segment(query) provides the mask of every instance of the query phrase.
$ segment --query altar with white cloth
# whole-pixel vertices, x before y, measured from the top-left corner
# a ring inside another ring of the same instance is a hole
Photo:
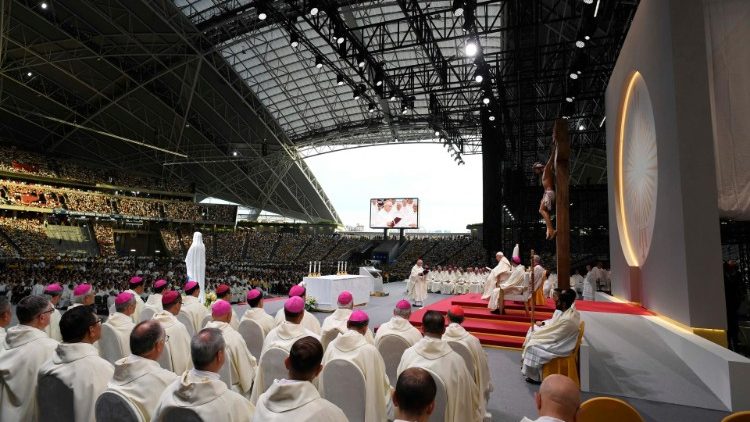
[[[348,291],[352,293],[355,305],[363,305],[368,303],[372,287],[372,280],[368,277],[357,275],[326,275],[318,277],[304,277],[303,279],[307,292],[307,297],[314,297],[317,301],[317,308],[323,311],[331,311],[337,309],[337,299],[339,294],[344,291]]]

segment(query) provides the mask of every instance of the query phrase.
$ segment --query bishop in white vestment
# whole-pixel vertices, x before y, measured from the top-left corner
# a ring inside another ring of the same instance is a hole
[[[205,306],[199,301],[198,297],[200,293],[200,287],[196,281],[188,281],[184,287],[184,292],[183,301],[180,312],[186,314],[191,322],[195,333],[199,332],[202,328],[203,321],[208,313]]]
[[[144,282],[143,278],[138,276],[133,276],[129,281],[129,285],[130,289],[125,291],[134,295],[136,303],[136,307],[135,311],[131,316],[134,323],[140,322],[140,317],[141,313],[145,306],[145,304],[141,297],[144,291]]]
[[[321,327],[320,323],[316,317],[306,310],[304,310],[304,315],[301,324],[307,329],[316,334],[316,336],[320,336],[321,332]],[[306,290],[303,286],[295,285],[289,290],[289,297],[301,297],[305,302],[306,296]],[[286,320],[283,307],[277,313],[275,316],[275,322],[277,326]]]
[[[338,307],[333,313],[324,320],[321,329],[321,342],[326,349],[328,344],[340,334],[344,333],[348,330],[347,325],[348,320],[353,311],[353,297],[350,292],[346,291],[340,293],[337,301]],[[372,332],[368,329],[365,334],[366,339],[370,344],[374,344],[374,338]]]
[[[414,327],[409,321],[411,313],[411,305],[407,300],[402,300],[396,303],[393,313],[393,317],[388,321],[380,325],[375,336],[375,346],[379,345],[380,341],[387,335],[395,335],[402,338],[411,346],[412,346],[422,339],[422,335],[419,330]]]
[[[249,396],[257,366],[256,358],[250,353],[243,338],[229,323],[231,316],[232,309],[230,304],[223,300],[218,300],[212,304],[212,316],[213,320],[206,325],[206,328],[216,328],[220,330],[226,343],[226,349],[230,351],[231,356],[231,360],[224,363],[231,365],[231,369],[232,389],[237,392],[245,396]]]
[[[54,283],[44,287],[44,294],[48,295],[54,309],[50,317],[50,323],[45,330],[45,331],[50,338],[59,342],[63,340],[60,331],[59,323],[62,315],[57,308],[62,296],[63,290],[62,286],[58,283]]]
[[[423,262],[420,258],[412,268],[409,279],[413,284],[410,297],[415,305],[420,306],[422,305],[427,296],[427,285],[425,269],[423,267]]]
[[[134,296],[128,292],[121,292],[115,299],[115,304],[116,312],[110,316],[104,324],[108,326],[114,334],[116,338],[108,338],[106,333],[100,341],[101,356],[112,363],[130,354],[130,350],[129,343],[130,335],[135,325],[132,320],[131,316],[135,311],[136,304]]]
[[[154,315],[153,319],[159,322],[169,338],[166,347],[170,353],[172,366],[172,371],[179,375],[192,367],[190,352],[190,346],[191,338],[186,328],[176,317],[180,310],[181,303],[179,293],[173,290],[164,293],[162,300],[164,310]]]
[[[276,325],[274,318],[264,311],[263,304],[263,292],[259,289],[252,289],[247,294],[247,300],[249,307],[241,317],[240,324],[246,320],[251,320],[258,324],[263,332],[264,338]]]
[[[162,292],[167,288],[167,284],[166,280],[161,279],[155,281],[153,285],[153,293],[149,295],[145,303],[144,302],[144,307],[152,310],[154,314],[155,314],[163,310],[161,301],[162,297]]]

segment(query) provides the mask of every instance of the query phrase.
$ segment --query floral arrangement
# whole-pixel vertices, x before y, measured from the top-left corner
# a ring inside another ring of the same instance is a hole
[[[213,303],[217,300],[217,297],[215,292],[208,292],[205,297],[205,301],[204,303],[205,307],[210,308]]]
[[[309,296],[306,298],[305,305],[305,310],[309,311],[313,311],[317,309],[317,300],[315,297]]]

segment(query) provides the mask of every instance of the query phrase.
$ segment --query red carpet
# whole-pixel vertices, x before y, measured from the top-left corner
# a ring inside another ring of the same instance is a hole
[[[487,307],[487,301],[481,299],[481,294],[472,293],[458,296],[452,296],[428,306],[413,313],[409,321],[416,327],[420,327],[423,314],[430,309],[446,314],[451,305],[463,306],[466,319],[463,324],[464,328],[478,338],[485,345],[520,349],[530,324],[530,318],[526,316],[523,303],[505,301],[505,314],[501,315],[492,314]],[[617,313],[636,315],[654,315],[644,308],[629,304],[606,302],[595,302],[578,300],[576,304],[578,311]],[[549,319],[554,311],[553,301],[548,298],[546,306],[536,306],[535,311],[535,316],[537,320]]]

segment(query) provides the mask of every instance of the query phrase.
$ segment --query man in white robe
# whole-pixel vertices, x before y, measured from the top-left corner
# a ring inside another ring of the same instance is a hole
[[[426,274],[428,270],[423,269],[423,262],[420,258],[412,268],[409,279],[412,281],[413,285],[412,293],[410,297],[415,306],[423,306],[423,302],[427,296]]]
[[[48,377],[53,377],[60,381],[71,389],[73,393],[73,407],[76,422],[96,422],[95,413],[95,404],[98,397],[105,389],[114,372],[113,365],[101,358],[97,349],[93,344],[99,339],[101,331],[101,318],[95,315],[89,307],[80,306],[66,311],[61,318],[60,325],[63,343],[59,343],[51,359],[46,362],[39,370],[39,380]],[[37,395],[37,403],[49,398]]]
[[[422,335],[419,330],[412,325],[409,321],[411,314],[411,306],[409,302],[405,300],[400,300],[396,305],[393,311],[393,317],[388,321],[380,325],[375,336],[375,346],[379,345],[384,336],[389,335],[395,335],[402,338],[411,346],[412,346],[422,339]]]
[[[193,241],[186,255],[185,261],[188,280],[197,282],[200,288],[198,299],[202,304],[205,300],[205,268],[206,264],[205,249],[205,245],[203,244],[202,235],[200,232],[194,232]]]
[[[162,297],[162,293],[167,289],[168,285],[167,281],[162,279],[154,281],[152,288],[152,294],[148,296],[147,300],[144,304],[144,308],[147,308],[152,310],[154,314],[155,314],[163,310],[161,301]]]
[[[583,278],[580,274],[580,273],[579,269],[575,269],[574,273],[570,278],[570,288],[574,290],[578,293],[582,293],[583,283]]]
[[[231,287],[226,284],[219,284],[215,289],[217,300],[223,300],[231,304],[231,300],[232,294]],[[239,330],[239,319],[236,314],[237,313],[232,309],[230,324],[235,330]]]
[[[435,408],[435,399],[437,392],[437,386],[431,374],[426,369],[416,368],[406,368],[399,376],[393,394],[392,399],[396,412],[395,422],[403,422],[407,421],[426,422],[428,421]]]
[[[479,388],[482,413],[485,418],[492,418],[487,412],[487,405],[490,395],[494,388],[492,384],[488,363],[487,356],[479,340],[474,336],[465,330],[461,325],[464,320],[464,311],[460,306],[452,305],[448,312],[448,318],[450,322],[442,339],[450,343],[453,342],[459,343],[465,347],[470,353],[472,357],[474,371],[473,378]]]
[[[523,362],[522,373],[530,383],[540,383],[542,366],[554,358],[568,356],[574,349],[577,342],[580,326],[580,316],[574,305],[576,294],[569,289],[560,292],[560,305],[563,313],[550,324],[545,323],[542,327],[536,328],[528,334],[523,347],[522,356]]]
[[[539,418],[534,420],[525,417],[520,422],[540,422],[563,421],[575,421],[580,405],[580,393],[579,388],[572,379],[566,376],[558,374],[553,374],[545,378],[535,396],[535,403]]]
[[[195,367],[185,372],[163,392],[155,409],[152,421],[157,422],[162,421],[164,413],[175,408],[184,408],[192,410],[204,421],[248,422],[252,421],[255,408],[246,398],[228,388],[224,382],[220,380],[219,371],[225,363],[225,349],[226,345],[220,330],[213,328],[205,328],[192,338],[190,354],[192,358],[191,366]]]
[[[12,316],[10,300],[7,296],[0,296],[0,353],[6,349],[7,347],[5,343],[6,329],[10,324],[12,320]]]
[[[185,294],[183,298],[183,303],[179,312],[187,315],[193,326],[193,332],[197,333],[203,328],[202,325],[204,319],[208,313],[205,306],[198,299],[200,292],[200,287],[196,281],[188,281],[184,287]]]
[[[306,310],[304,310],[304,315],[301,323],[303,327],[309,330],[318,336],[321,334],[321,325],[317,318],[312,314]],[[306,288],[300,285],[295,285],[290,288],[289,294],[289,298],[294,297],[301,297],[305,302],[306,298]],[[284,322],[286,319],[283,307],[276,313],[275,320],[277,326]]]
[[[79,306],[86,306],[93,305],[95,301],[95,293],[92,285],[85,283],[83,283],[76,286],[73,291],[73,296],[72,300],[73,302],[69,309]]]
[[[125,291],[134,295],[136,303],[136,307],[135,312],[130,316],[134,323],[138,323],[140,318],[141,313],[145,306],[141,296],[144,291],[144,282],[143,278],[138,276],[133,276],[129,281],[129,289]]]
[[[153,319],[142,322],[135,326],[130,336],[129,346],[133,353],[115,362],[114,374],[108,385],[107,391],[119,393],[133,404],[146,422],[151,421],[155,409],[164,390],[178,378],[176,374],[160,367],[157,361],[164,349],[166,334],[159,323]]]
[[[500,314],[504,314],[504,301],[505,294],[518,295],[523,293],[525,286],[525,267],[519,263],[522,263],[520,258],[515,251],[511,261],[512,270],[510,276],[497,287],[493,289],[492,294],[488,303],[488,309],[490,309],[492,313]],[[515,248],[519,248],[517,244]]]
[[[252,392],[251,401],[257,404],[257,399],[263,392],[261,389],[265,382],[262,369],[264,366],[263,356],[269,349],[274,348],[283,350],[287,352],[290,350],[295,341],[303,337],[311,336],[319,340],[319,336],[306,328],[301,324],[304,313],[304,300],[298,296],[291,296],[285,303],[283,308],[286,319],[284,322],[277,326],[266,336],[259,361],[259,368],[256,372],[254,383],[255,387]]]
[[[324,366],[335,360],[339,359],[352,363],[360,370],[364,377],[366,395],[363,399],[362,404],[365,408],[365,422],[379,422],[387,420],[388,408],[390,407],[391,387],[385,371],[385,364],[377,348],[366,340],[365,335],[368,331],[369,317],[364,311],[358,310],[351,313],[347,323],[348,330],[333,341],[326,350],[323,360]],[[319,388],[321,395],[326,396],[326,385],[321,377]]]
[[[7,328],[5,342],[7,349],[0,353],[0,421],[37,421],[36,391],[38,371],[41,366],[52,357],[58,343],[48,337],[44,331],[49,322],[53,307],[46,298],[39,296],[27,296],[19,301],[16,308],[16,315],[20,325]]]
[[[229,350],[231,359],[224,364],[231,365],[232,390],[248,397],[252,386],[257,366],[256,358],[250,353],[243,338],[229,323],[231,318],[232,308],[228,301],[218,300],[212,304],[212,320],[206,326],[206,328],[215,328],[222,331],[222,335],[225,341],[227,350]]]
[[[253,321],[259,325],[263,333],[264,338],[276,326],[274,318],[265,311],[263,305],[263,292],[259,289],[253,289],[248,292],[246,297],[249,308],[245,312],[240,321],[240,325],[244,320],[249,320]]]
[[[44,294],[47,295],[54,309],[50,317],[50,323],[45,330],[48,336],[52,339],[59,342],[63,340],[60,332],[59,323],[61,318],[61,314],[57,308],[61,299],[63,290],[62,286],[58,283],[54,283],[44,287]]]
[[[111,332],[105,331],[100,341],[101,356],[105,359],[112,363],[130,354],[129,341],[132,330],[135,325],[132,320],[132,315],[135,311],[136,306],[135,297],[130,292],[121,292],[115,299],[115,308],[116,312],[110,316],[104,324],[111,328],[114,338],[108,338]]]
[[[348,330],[347,325],[349,318],[353,311],[353,296],[349,291],[344,291],[339,294],[337,301],[338,309],[324,320],[321,329],[321,342],[325,350],[329,343],[339,335],[344,333]],[[365,334],[366,339],[370,344],[374,344],[374,338],[371,331],[368,329]]]
[[[490,272],[486,278],[482,296],[480,297],[484,300],[489,299],[493,289],[506,280],[510,276],[511,268],[510,263],[506,257],[504,256],[502,252],[496,252],[496,259],[498,263]]]
[[[348,420],[341,409],[321,397],[318,391],[312,382],[322,370],[323,347],[317,339],[311,336],[306,336],[294,341],[289,350],[289,357],[284,361],[288,372],[288,379],[275,380],[268,390],[258,397],[254,421],[271,422],[315,422],[319,421],[334,422],[344,422]]]
[[[165,331],[168,337],[167,348],[171,357],[172,371],[179,375],[182,374],[191,367],[190,352],[190,335],[186,328],[175,316],[180,312],[181,302],[181,297],[178,292],[171,290],[164,293],[162,297],[162,303],[164,310],[154,315],[153,319],[157,320]]]
[[[462,357],[452,350],[449,344],[442,339],[445,329],[445,318],[437,311],[427,311],[422,319],[425,336],[413,346],[405,351],[397,370],[399,375],[407,368],[418,367],[428,370],[434,376],[438,377],[446,389],[447,396],[446,413],[446,422],[450,421],[475,422],[482,420],[480,393],[478,388]]]

